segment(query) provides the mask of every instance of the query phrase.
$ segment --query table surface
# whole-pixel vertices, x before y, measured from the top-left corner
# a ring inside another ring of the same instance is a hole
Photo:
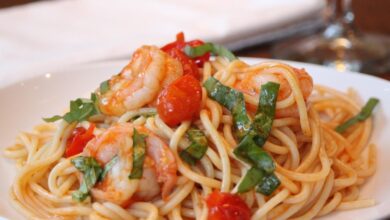
[[[386,22],[390,20],[390,13],[387,12],[390,7],[390,0],[377,0],[373,1],[363,0],[353,0],[352,3],[352,8],[355,14],[356,27],[362,30],[381,34],[385,35],[390,36],[390,22]],[[278,41],[270,42],[270,43],[252,46],[235,52],[237,56],[253,57],[262,58],[272,58],[270,51],[273,45],[285,41],[290,40],[289,38],[285,38]],[[19,5],[37,1],[38,0],[0,0],[0,8],[12,7],[16,7]],[[390,80],[390,72],[387,72],[376,76],[378,76],[384,79]]]

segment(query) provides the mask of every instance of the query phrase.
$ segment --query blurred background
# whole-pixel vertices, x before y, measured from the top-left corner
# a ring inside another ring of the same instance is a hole
[[[32,74],[68,65],[114,59],[128,58],[133,50],[143,44],[162,45],[175,39],[176,32],[184,31],[188,40],[198,38],[223,44],[240,56],[285,59],[316,63],[333,67],[340,71],[350,70],[379,76],[390,80],[390,0],[382,0],[231,0],[227,1],[219,0],[210,1],[154,0],[133,1],[123,0],[110,1],[106,0],[62,0],[42,1],[20,0],[0,0],[0,81],[4,84],[13,82],[28,74]]]

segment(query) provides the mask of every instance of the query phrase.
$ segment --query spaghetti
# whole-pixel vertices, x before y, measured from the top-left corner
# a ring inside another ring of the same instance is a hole
[[[334,211],[368,207],[376,203],[372,200],[359,198],[359,189],[376,170],[376,146],[368,142],[373,126],[370,118],[354,125],[341,134],[335,131],[336,127],[360,112],[360,105],[352,92],[344,93],[317,84],[311,92],[311,78],[302,70],[297,70],[283,63],[271,62],[249,65],[238,59],[230,60],[217,56],[215,60],[203,62],[198,79],[205,82],[212,76],[222,84],[243,93],[250,121],[255,117],[256,108],[259,104],[259,88],[262,80],[278,82],[280,86],[272,127],[263,148],[272,159],[275,165],[274,173],[281,184],[269,195],[258,193],[254,187],[242,193],[236,192],[251,166],[233,153],[240,141],[236,133],[235,118],[229,110],[209,95],[205,87],[200,90],[200,107],[197,114],[173,126],[166,123],[156,111],[155,94],[147,94],[151,98],[131,110],[117,100],[109,100],[109,95],[118,93],[108,91],[98,97],[122,108],[117,115],[107,114],[111,109],[71,123],[64,120],[56,124],[48,123],[36,126],[32,132],[21,133],[14,144],[5,150],[6,157],[14,159],[18,168],[18,173],[10,192],[11,202],[20,213],[31,219],[207,219],[213,215],[206,199],[214,192],[238,194],[250,211],[251,219],[310,219],[328,214]],[[92,185],[84,200],[77,202],[72,194],[82,187],[86,175],[71,161],[81,155],[95,157],[103,170],[115,154],[120,158],[108,171],[103,180]],[[93,132],[95,137],[89,140],[82,152],[68,157],[63,156],[76,127],[83,127],[86,131],[92,124],[96,127]],[[137,144],[136,138],[147,145],[141,178],[122,181],[114,178],[121,178],[122,172],[132,173],[136,168],[133,162]],[[189,129],[196,129],[195,135],[205,134],[207,148],[191,166],[180,154],[196,140],[200,141],[193,149],[199,149],[203,139],[190,138],[187,134]],[[116,75],[110,82],[110,90],[114,91],[114,84],[122,77],[128,80],[138,80],[124,75]],[[157,52],[152,59],[164,58],[173,63],[163,52]],[[104,149],[109,145],[116,145],[114,155]],[[133,56],[132,72],[140,68],[134,59],[142,59]],[[165,155],[166,162],[161,161],[160,153]],[[163,85],[159,88],[172,84],[172,80]],[[179,64],[167,68],[181,68]],[[145,135],[137,137],[135,131]],[[115,134],[115,141],[108,138]],[[257,88],[251,89],[253,82]],[[148,93],[152,89],[144,89]],[[127,66],[122,72],[128,71]],[[121,155],[127,155],[125,160]]]

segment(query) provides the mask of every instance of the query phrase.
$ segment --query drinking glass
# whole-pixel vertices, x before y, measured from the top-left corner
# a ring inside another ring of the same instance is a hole
[[[354,15],[351,9],[351,0],[327,0],[326,15],[326,19],[328,24],[324,30],[320,33],[312,36],[304,37],[299,39],[278,44],[272,49],[272,54],[274,58],[300,61],[319,64],[333,67],[340,71],[347,71],[345,70],[375,74],[380,74],[386,72],[390,72],[390,38],[375,34],[363,33],[354,27]]]

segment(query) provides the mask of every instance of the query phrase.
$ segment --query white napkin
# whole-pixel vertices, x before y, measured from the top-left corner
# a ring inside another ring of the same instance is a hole
[[[181,0],[144,0],[140,1],[118,0],[114,1],[104,0],[58,0],[54,1],[44,1],[6,9],[0,10],[0,88],[20,80],[55,69],[86,62],[131,55],[131,51],[144,44],[162,45],[175,39],[175,34],[180,31],[184,31],[188,39],[198,38],[224,44],[231,48],[238,48],[260,42],[268,41],[282,35],[301,30],[314,22],[307,22],[319,17],[320,11],[324,4],[322,0],[212,0],[185,1]]]

